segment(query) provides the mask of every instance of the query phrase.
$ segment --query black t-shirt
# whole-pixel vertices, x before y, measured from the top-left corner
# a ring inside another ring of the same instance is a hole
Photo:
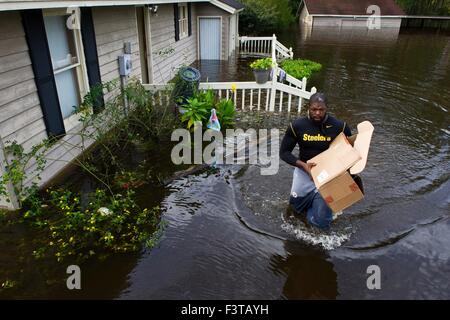
[[[328,114],[322,123],[316,123],[306,117],[299,118],[292,122],[287,129],[284,137],[281,143],[280,150],[280,158],[289,164],[295,165],[297,158],[291,153],[294,148],[297,143],[300,150],[299,155],[299,159],[304,162],[314,157],[327,149],[332,141],[342,132],[347,136],[351,136],[351,131],[348,125],[344,122],[337,119]]]

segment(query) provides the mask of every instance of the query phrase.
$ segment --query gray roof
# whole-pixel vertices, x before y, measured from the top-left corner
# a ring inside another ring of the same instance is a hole
[[[218,0],[221,2],[228,5],[229,6],[237,10],[245,8],[244,7],[244,5],[235,0]]]

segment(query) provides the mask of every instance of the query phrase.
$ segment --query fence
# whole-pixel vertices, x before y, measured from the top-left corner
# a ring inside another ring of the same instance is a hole
[[[275,35],[271,37],[253,37],[243,36],[239,37],[239,53],[243,55],[248,55],[263,56],[272,57],[274,60],[279,61],[285,59],[293,59],[293,52],[291,47],[289,49],[282,44],[278,41]]]

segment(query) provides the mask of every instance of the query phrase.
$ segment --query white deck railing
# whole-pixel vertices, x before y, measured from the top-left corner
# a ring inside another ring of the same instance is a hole
[[[303,99],[309,99],[311,95],[317,91],[314,86],[309,92],[306,87],[307,83],[306,78],[299,80],[288,74],[281,80],[281,70],[278,66],[278,61],[285,59],[293,59],[293,53],[292,48],[289,49],[278,41],[275,35],[271,37],[239,37],[239,49],[241,54],[258,55],[272,57],[276,76],[271,80],[262,85],[255,82],[202,82],[199,86],[199,90],[214,90],[219,98],[232,99],[237,109],[244,111],[260,110],[264,110],[272,112],[287,112],[296,111],[300,113],[303,103]],[[152,97],[154,103],[169,103],[170,97],[169,86],[162,84],[145,84],[145,88],[155,94]]]
[[[270,57],[279,61],[285,59],[293,59],[293,52],[291,47],[289,49],[282,44],[278,41],[275,35],[271,37],[253,37],[243,36],[239,37],[239,53],[245,55],[265,56]]]
[[[232,99],[237,109],[243,111],[263,110],[271,112],[289,112],[296,111],[300,113],[303,103],[303,99],[309,99],[311,95],[317,91],[314,86],[309,92],[306,88],[306,78],[301,81],[288,76],[285,84],[276,80],[267,82],[264,84],[258,84],[255,82],[202,82],[199,86],[199,90],[206,90],[210,89],[216,92],[218,98]],[[152,103],[169,103],[170,99],[170,94],[168,85],[153,85],[144,85],[146,89],[154,93]]]

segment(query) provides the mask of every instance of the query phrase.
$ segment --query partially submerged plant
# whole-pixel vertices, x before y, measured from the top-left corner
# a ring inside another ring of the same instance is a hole
[[[185,113],[181,117],[181,121],[187,123],[187,130],[193,128],[194,124],[197,122],[205,123],[211,109],[207,107],[206,102],[200,101],[195,97],[189,98],[183,106]]]
[[[233,101],[229,99],[221,99],[219,102],[213,90],[210,89],[205,91],[197,91],[192,98],[187,99],[185,103],[182,106],[185,111],[181,117],[181,121],[186,124],[187,129],[192,129],[196,121],[197,122],[201,122],[204,128],[206,128],[212,109],[216,109],[218,118],[222,128],[224,129],[232,127],[234,123],[236,112],[235,106]]]
[[[43,240],[33,254],[37,258],[42,258],[48,256],[54,256],[58,261],[62,261],[69,257],[81,262],[91,256],[99,254],[103,256],[117,252],[125,253],[137,251],[143,243],[148,243],[157,228],[160,217],[160,211],[159,207],[141,209],[136,203],[134,191],[128,190],[123,193],[116,193],[113,197],[100,188],[87,196],[88,202],[84,204],[79,194],[68,190],[59,189],[47,191],[45,205],[31,206],[24,214],[25,221],[37,227],[48,235],[47,240]]]
[[[148,182],[148,173],[139,172],[140,165],[132,166],[129,161],[130,150],[138,143],[170,139],[170,134],[177,125],[176,118],[166,105],[153,103],[153,96],[136,80],[132,79],[121,95],[109,101],[97,112],[93,112],[94,107],[98,107],[99,95],[115,88],[113,83],[102,84],[91,90],[82,103],[76,110],[80,115],[81,127],[80,131],[67,133],[67,135],[80,135],[83,149],[86,141],[94,141],[94,148],[72,160],[73,165],[78,166],[93,179],[96,192],[79,194],[69,186],[65,186],[65,190],[41,191],[36,183],[40,178],[40,174],[45,167],[47,150],[54,145],[55,139],[46,140],[26,151],[16,141],[5,148],[7,167],[0,179],[0,194],[7,195],[7,190],[11,184],[18,197],[22,209],[17,223],[26,223],[42,232],[46,242],[35,250],[34,257],[40,257],[52,255],[60,261],[68,256],[83,260],[98,253],[129,252],[138,250],[142,244],[154,244],[153,231],[160,229],[159,208],[140,208],[137,204],[134,189]],[[80,145],[70,145],[70,139],[61,138],[58,143],[75,148]],[[123,98],[128,99],[129,111],[125,112],[123,105]],[[26,182],[33,177],[37,180],[32,183]]]
[[[319,63],[304,59],[304,60],[300,59],[292,60],[288,59],[281,62],[281,67],[285,72],[294,77],[301,80],[303,77],[310,78],[312,74],[321,70],[323,66]]]
[[[233,127],[235,123],[236,113],[236,109],[234,104],[232,100],[222,99],[216,105],[217,116],[221,125],[222,128],[229,128]]]

